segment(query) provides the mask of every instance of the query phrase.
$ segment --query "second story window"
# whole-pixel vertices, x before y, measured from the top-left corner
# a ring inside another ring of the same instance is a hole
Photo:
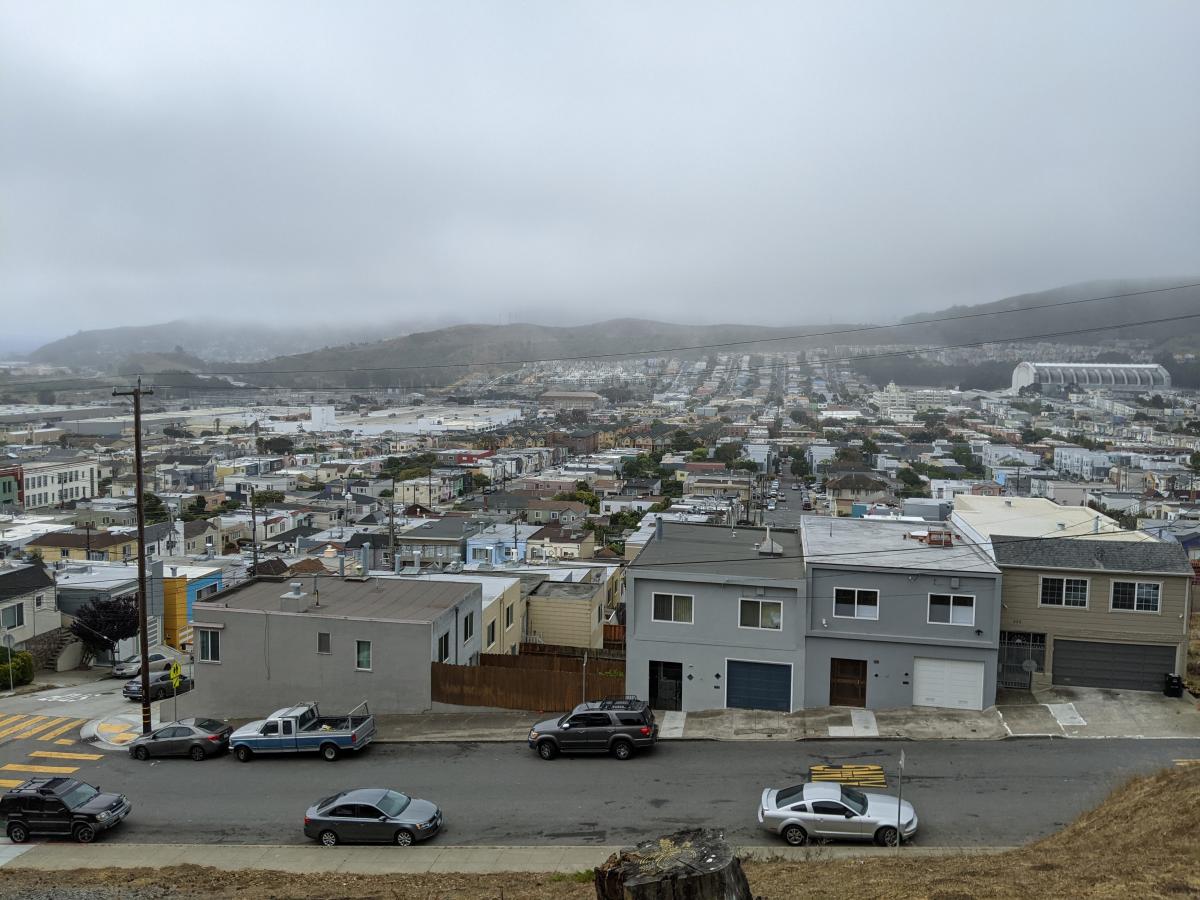
[[[470,641],[474,633],[474,613],[472,612],[466,615],[463,620],[463,643],[465,644]]]
[[[652,620],[659,622],[669,622],[681,624],[693,624],[693,597],[686,595],[678,595],[654,593],[652,599],[653,606],[652,613]]]
[[[450,653],[450,642],[449,631],[438,638],[438,661],[444,663],[448,661]]]
[[[1159,583],[1149,582],[1112,581],[1112,590],[1111,609],[1117,611],[1132,611],[1156,613],[1160,612],[1160,599],[1161,587]]]
[[[1040,605],[1077,608],[1086,608],[1088,604],[1088,583],[1086,579],[1076,578],[1050,577],[1042,577],[1040,591]]]
[[[782,605],[781,601],[763,600],[752,598],[741,598],[740,602],[739,615],[739,627],[745,628],[769,630],[782,630]]]
[[[944,624],[970,626],[974,626],[974,597],[969,595],[959,595],[931,594],[929,598],[928,623],[933,624]]]
[[[834,594],[834,617],[874,620],[879,619],[879,590],[870,589],[836,588]]]

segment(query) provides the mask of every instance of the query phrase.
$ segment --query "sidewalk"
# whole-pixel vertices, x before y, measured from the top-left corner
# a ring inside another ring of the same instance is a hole
[[[374,874],[537,872],[573,873],[594,868],[622,847],[613,846],[439,846],[434,844],[407,848],[359,846],[325,848],[316,845],[142,844],[106,842],[84,846],[67,842],[14,845],[0,841],[0,866],[12,869],[62,870],[85,868],[156,868],[188,864],[214,867],[226,871],[249,870],[283,871],[289,874],[327,872]],[[834,845],[794,848],[781,845],[738,848],[741,856],[762,860],[815,860],[896,855],[897,850],[866,845]],[[904,855],[936,856],[1001,853],[1013,848],[943,848],[912,845],[900,849]]]
[[[1200,738],[1200,702],[1187,693],[1181,698],[1171,698],[1157,693],[1090,688],[1073,688],[1060,686],[1024,695],[1005,696],[1006,702],[998,707],[1006,730],[1011,736],[1047,736],[1077,738]]]

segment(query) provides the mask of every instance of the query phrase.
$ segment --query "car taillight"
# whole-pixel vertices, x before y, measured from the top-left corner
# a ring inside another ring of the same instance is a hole
[[[304,825],[307,826],[312,823],[311,822],[311,818],[306,815],[304,818]]]
[[[641,735],[645,736],[649,736],[651,733],[651,728],[648,726],[643,726],[639,729]]]
[[[222,736],[218,734],[210,734],[207,739],[212,742],[219,742],[222,740]]]
[[[357,736],[355,732],[352,732],[351,736],[350,737],[352,743],[356,743]]]

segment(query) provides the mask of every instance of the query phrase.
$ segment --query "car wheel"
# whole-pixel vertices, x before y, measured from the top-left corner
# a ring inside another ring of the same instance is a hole
[[[619,740],[613,744],[612,752],[615,758],[619,760],[628,760],[633,754],[634,748],[630,742],[623,740]]]
[[[235,755],[238,761],[244,763],[250,761],[253,755],[252,751],[247,746],[238,746],[235,751]]]
[[[898,832],[896,828],[890,826],[886,826],[877,830],[874,837],[875,843],[880,846],[893,847],[897,845],[898,841]]]
[[[792,846],[802,846],[806,844],[808,840],[808,835],[804,828],[799,825],[793,824],[785,827],[782,832],[782,836],[786,843]]]
[[[336,761],[339,755],[339,749],[335,744],[327,743],[321,746],[320,751],[323,759],[327,761]]]
[[[189,750],[189,755],[192,760],[199,761],[203,761],[206,755],[204,749],[199,746],[194,746]]]
[[[144,746],[138,746],[133,749],[133,757],[139,761],[146,761],[149,756],[148,749]]]
[[[405,829],[401,829],[396,832],[394,840],[397,846],[411,846],[414,842],[414,838],[413,833]]]
[[[7,832],[9,839],[14,843],[23,843],[27,841],[29,837],[29,832],[27,827],[21,823],[11,823],[8,827]]]
[[[336,846],[339,842],[339,838],[335,832],[331,830],[325,830],[319,833],[318,840],[321,845],[328,847]]]
[[[544,760],[553,760],[557,755],[557,748],[552,741],[545,740],[538,743],[537,748],[538,755]]]
[[[96,832],[93,826],[85,823],[76,826],[73,831],[73,836],[76,841],[80,843],[91,843],[96,838]]]

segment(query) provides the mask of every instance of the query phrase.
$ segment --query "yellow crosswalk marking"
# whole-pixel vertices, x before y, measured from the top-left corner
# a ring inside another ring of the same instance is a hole
[[[65,721],[65,717],[58,717],[31,727],[27,730],[21,731],[13,736],[14,740],[25,739],[33,736],[46,729],[51,728]]]
[[[1200,759],[1176,759],[1174,761],[1175,765],[1179,767],[1200,766]]]
[[[53,742],[57,745],[66,746],[71,746],[76,744],[76,741],[72,739],[58,739]]]
[[[23,714],[20,715],[10,715],[0,720],[0,729],[15,723],[27,717]]]
[[[131,724],[121,723],[119,724],[100,724],[97,728],[98,731],[107,734],[118,734],[134,730],[136,726]]]
[[[10,735],[23,730],[39,722],[45,721],[48,718],[44,716],[34,716],[30,717],[23,717],[22,721],[0,730],[0,738],[4,738]]]
[[[103,754],[77,753],[70,752],[44,751],[39,750],[29,753],[30,758],[42,758],[74,760],[98,760],[103,758]]]
[[[0,767],[0,771],[26,772],[40,774],[69,774],[78,771],[79,767],[56,766],[23,764],[6,764]]]
[[[86,720],[81,718],[75,719],[38,737],[38,741],[48,741],[56,739],[66,732],[74,728],[82,725]]]
[[[5,779],[0,779],[0,787],[7,788],[13,788],[17,787],[23,783],[23,780]]]

